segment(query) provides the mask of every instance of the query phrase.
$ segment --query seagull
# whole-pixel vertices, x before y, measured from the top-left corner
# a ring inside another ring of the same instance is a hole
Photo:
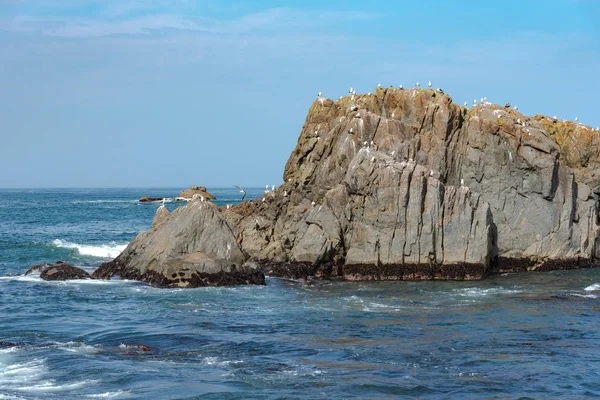
[[[477,104],[477,100],[475,98],[473,101],[473,105],[476,105]]]
[[[275,191],[275,185],[272,185],[272,191]]]
[[[371,159],[371,162],[374,162],[375,161],[375,157],[374,155]]]
[[[368,96],[372,95],[371,94],[371,92],[368,92]]]
[[[240,191],[241,194],[242,192],[242,197],[241,201],[243,201],[246,195],[246,191],[241,187],[237,185],[232,185],[235,187],[239,189]]]
[[[287,191],[284,191],[283,196],[286,197],[287,195]]]
[[[353,128],[350,128],[349,133],[353,133]]]
[[[363,143],[363,146],[367,146],[368,144],[365,140]]]
[[[460,180],[461,186],[464,186],[464,179],[461,178],[461,182]]]
[[[518,110],[518,107],[516,105],[512,108],[514,108],[514,110]]]
[[[403,84],[399,85],[399,89],[402,90],[403,90],[403,85],[401,85]]]
[[[395,155],[395,151],[392,151],[391,154],[391,156],[394,156]]]
[[[360,118],[360,112],[357,112],[355,116],[358,118]]]
[[[311,206],[313,206],[314,207],[316,203],[313,201],[311,202]]]
[[[391,118],[394,118],[395,117],[395,113],[393,112],[392,111]]]
[[[429,175],[433,177],[434,174],[433,170],[430,170],[430,171]]]
[[[162,205],[160,206],[164,207],[166,202],[166,198],[163,198],[162,201]]]
[[[578,122],[578,117],[576,117],[575,120],[575,122]]]
[[[371,147],[372,145],[373,147],[374,143],[371,139],[370,144]]]
[[[432,86],[432,84],[430,80],[428,83],[428,87],[431,88]]]
[[[319,91],[318,93],[318,97],[321,97],[322,96],[322,92]]]
[[[264,196],[262,199],[262,202],[266,202],[264,201],[266,200]]]
[[[352,86],[349,90],[349,93],[352,94],[353,93],[353,89]]]
[[[464,107],[467,107],[468,106],[468,102],[466,100],[464,103]]]
[[[557,116],[553,116],[553,120],[556,121],[557,121]]]
[[[381,86],[381,85],[379,82],[377,86],[379,89]]]
[[[480,101],[480,103],[483,103],[484,102],[484,98],[481,98]]]
[[[415,85],[417,87],[421,86],[419,85],[421,84],[417,81]]]
[[[519,124],[521,124],[521,121],[519,117],[517,120],[518,125]]]

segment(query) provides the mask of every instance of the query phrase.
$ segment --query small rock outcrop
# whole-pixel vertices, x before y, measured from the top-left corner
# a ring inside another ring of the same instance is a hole
[[[61,261],[58,261],[53,264],[47,264],[49,263],[35,265],[29,268],[24,275],[28,275],[39,271],[41,279],[49,281],[60,281],[76,279],[91,279],[90,275],[82,269]]]
[[[215,200],[216,198],[206,190],[206,187],[202,186],[198,186],[192,185],[194,186],[190,186],[190,188],[182,190],[180,193],[180,197],[183,198],[191,199],[192,198],[196,195],[203,197],[207,200]]]
[[[152,229],[137,236],[115,260],[101,265],[91,276],[96,279],[110,279],[117,275],[124,279],[131,279],[143,281],[158,287],[168,287],[172,288],[248,284],[264,284],[264,275],[262,269],[244,264],[248,257],[236,241],[232,231],[221,215],[216,205],[200,199],[196,199],[189,202],[186,206],[178,208],[170,214],[159,208],[156,214]]]

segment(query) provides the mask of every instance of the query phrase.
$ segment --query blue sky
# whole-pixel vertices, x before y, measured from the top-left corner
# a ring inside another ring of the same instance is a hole
[[[486,1],[313,1],[69,0],[0,0],[0,187],[181,187],[196,184],[214,186],[280,184],[286,160],[293,149],[307,112],[318,91],[334,99],[346,93],[350,85],[360,92],[372,91],[378,82],[385,86],[431,81],[459,102],[487,96],[491,102],[518,104],[520,111],[530,115],[540,113],[578,120],[594,127],[600,125],[600,0]]]

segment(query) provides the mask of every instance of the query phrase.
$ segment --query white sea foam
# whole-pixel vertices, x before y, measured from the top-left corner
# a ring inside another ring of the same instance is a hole
[[[8,356],[0,359],[0,387],[15,391],[37,392],[60,391],[64,391],[88,387],[98,382],[97,380],[86,380],[61,384],[57,384],[56,380],[49,378],[49,371],[44,358],[36,358],[32,360],[23,362],[18,362],[15,357]]]
[[[0,387],[20,388],[20,384],[38,380],[47,372],[47,370],[43,359],[35,359],[31,361],[19,363],[10,363],[11,359],[4,359],[0,364]]]
[[[33,282],[39,283],[40,282],[44,282],[39,276],[38,274],[31,274],[29,275],[16,275],[2,276],[1,275],[0,280],[14,281]]]
[[[94,394],[86,395],[86,397],[91,398],[99,398],[103,399],[114,398],[118,398],[125,395],[128,396],[130,393],[127,391],[120,390],[113,392],[109,392],[97,394]]]
[[[490,288],[486,289],[480,288],[472,288],[456,289],[455,291],[459,296],[470,297],[479,297],[491,295],[506,294],[521,293],[521,290],[507,289],[499,287],[501,288]]]
[[[97,246],[93,245],[85,245],[81,244],[73,243],[59,239],[56,239],[51,243],[57,247],[63,248],[76,249],[79,254],[103,258],[115,258],[126,248],[127,244],[118,244],[114,242],[107,244]]]
[[[600,285],[599,283],[595,283],[589,286],[584,289],[586,291],[600,291]]]
[[[65,343],[61,343],[57,345],[57,348],[66,351],[80,353],[84,353],[91,354],[96,353],[100,351],[97,347],[89,345],[84,343],[76,342],[69,342]]]
[[[102,200],[74,200],[70,203],[75,204],[94,204],[99,203],[97,204],[106,203],[137,203],[138,201],[139,200],[125,199],[106,199]]]

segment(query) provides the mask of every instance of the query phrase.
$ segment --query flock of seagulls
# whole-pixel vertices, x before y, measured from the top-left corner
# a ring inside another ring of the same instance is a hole
[[[355,100],[356,90],[352,87],[350,87],[349,92],[351,96],[351,100]],[[481,104],[487,104],[487,97],[483,97],[479,100]],[[415,84],[416,89],[422,86],[418,80]],[[437,87],[436,91],[442,94],[444,94],[443,90]],[[322,93],[323,92],[319,91],[317,97],[322,100]],[[428,88],[432,89],[432,82],[428,80]],[[466,100],[463,104],[464,108],[468,107],[468,102]],[[474,99],[472,103],[475,107],[477,104],[477,99]],[[403,91],[404,87],[401,83],[398,88]],[[514,105],[513,109],[518,112],[518,106]],[[575,117],[575,122],[578,123],[579,121],[578,117]],[[381,83],[378,83],[377,87],[380,88],[382,87]],[[559,119],[555,116],[552,118],[556,121]],[[599,131],[600,133],[600,128],[596,127],[595,131]],[[507,104],[506,107],[510,109],[510,104]],[[340,96],[339,98],[340,100],[344,97]],[[357,113],[357,118],[361,115]],[[370,91],[367,95],[371,95]],[[392,119],[394,115],[392,112]],[[594,129],[591,130],[594,131]]]
[[[241,186],[233,185],[239,190],[242,195],[242,201],[246,198],[247,193]],[[349,93],[351,97],[353,101],[356,94],[356,90],[350,86]],[[271,189],[269,191],[269,185],[266,185],[264,193],[266,194],[276,189],[275,185],[271,185]],[[365,147],[374,146],[374,142],[371,140],[369,144],[365,141],[363,144]],[[483,97],[479,100],[481,104],[487,104],[487,97]],[[525,126],[525,124],[519,117],[516,122],[521,125]],[[319,90],[317,97],[322,100],[323,93]],[[417,80],[415,84],[416,89],[420,87],[420,84]],[[432,82],[428,80],[428,88],[432,88]],[[477,99],[473,99],[473,106],[477,106]],[[355,118],[360,118],[360,111],[355,114]],[[558,121],[557,115],[552,117],[553,121]],[[397,151],[392,151],[390,156],[394,157]],[[166,198],[162,202],[161,207],[165,207]],[[463,104],[465,108],[468,106],[468,102],[466,100]],[[433,170],[430,170],[429,175],[433,177],[434,173]],[[288,194],[287,190],[282,193],[285,198]],[[353,106],[352,111],[358,110],[358,106]],[[464,186],[464,179],[460,179],[461,186]],[[435,90],[443,94],[443,90],[439,88]],[[404,88],[402,84],[400,84],[398,89],[403,90]],[[516,105],[512,108],[516,111],[518,111],[518,107]],[[313,200],[310,205],[314,207],[316,203]],[[574,117],[577,124],[579,121],[578,117]],[[353,133],[353,128],[350,128],[348,132]],[[377,87],[381,89],[381,83],[378,83]],[[597,126],[595,130],[600,132],[600,128]],[[266,197],[262,197],[262,202],[266,201]],[[227,203],[227,210],[232,206]],[[393,112],[390,117],[394,118],[395,114]],[[409,159],[409,163],[413,163],[413,159]],[[372,161],[376,160],[375,159],[374,155],[371,160]],[[509,154],[509,158],[512,158],[512,154]],[[202,195],[201,201],[205,200]],[[367,95],[371,95],[370,91]],[[506,107],[510,107],[509,103]],[[497,118],[501,118],[499,114]],[[191,199],[183,199],[188,201]],[[339,99],[343,98],[341,95]]]

